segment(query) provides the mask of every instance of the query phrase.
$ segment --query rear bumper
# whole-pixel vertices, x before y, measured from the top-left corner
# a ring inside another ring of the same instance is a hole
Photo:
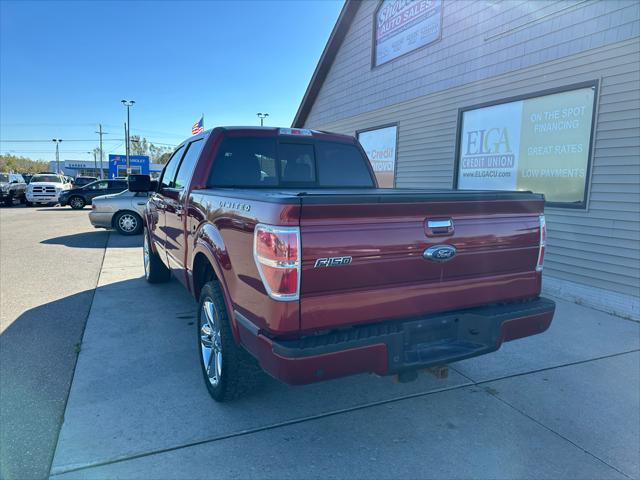
[[[91,223],[94,227],[105,228],[111,228],[112,226],[113,212],[97,212],[91,211],[89,214],[89,219]]]
[[[503,342],[544,332],[550,326],[555,310],[555,303],[543,297],[527,302],[474,308],[427,316],[423,318],[386,322],[359,326],[322,335],[311,336],[296,340],[276,340],[266,337],[247,319],[239,313],[235,312],[241,342],[259,361],[262,367],[273,376],[289,384],[304,384],[358,373],[371,372],[382,375],[446,364],[498,350]]]

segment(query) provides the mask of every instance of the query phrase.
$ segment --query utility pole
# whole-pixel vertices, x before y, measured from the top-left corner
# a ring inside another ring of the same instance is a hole
[[[56,166],[57,172],[59,175],[60,171],[59,152],[59,143],[63,142],[62,141],[62,139],[59,139],[55,138],[51,140],[56,144]]]
[[[100,134],[99,135],[99,139],[100,161],[100,171],[99,178],[102,179],[103,175],[103,135],[109,133],[107,132],[103,132],[101,123],[100,125],[99,123],[99,129],[96,133]]]
[[[126,162],[127,176],[130,172],[130,153],[129,155],[130,149],[129,140],[130,140],[129,136],[130,132],[130,109],[136,102],[132,100],[121,100],[121,102],[127,109],[127,121],[125,126],[126,134],[125,140],[126,142]]]

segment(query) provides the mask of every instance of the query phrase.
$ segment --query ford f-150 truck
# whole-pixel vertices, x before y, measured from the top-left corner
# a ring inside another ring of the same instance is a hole
[[[215,400],[226,401],[249,391],[259,378],[261,369],[289,384],[302,384],[365,372],[411,379],[417,370],[496,351],[503,342],[543,332],[549,327],[554,313],[555,303],[540,296],[545,243],[544,196],[529,192],[404,189],[379,189],[363,149],[353,137],[309,130],[278,128],[226,127],[205,132],[182,142],[169,160],[145,209],[143,245],[145,276],[149,282],[162,282],[174,276],[198,299],[197,346],[206,386]],[[149,176],[133,175],[128,183],[131,191],[149,191]]]

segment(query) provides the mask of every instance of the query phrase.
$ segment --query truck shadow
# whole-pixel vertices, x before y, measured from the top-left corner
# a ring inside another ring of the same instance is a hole
[[[105,230],[98,230],[94,231],[84,232],[51,238],[41,241],[42,244],[55,245],[63,245],[72,248],[105,248],[109,237],[109,231]],[[141,235],[128,236],[122,236],[115,234],[111,236],[113,247],[120,248],[140,247],[142,244],[142,239]]]
[[[24,312],[7,327],[0,336],[0,394],[2,407],[0,411],[0,443],[2,447],[2,460],[0,464],[0,478],[47,478],[64,412],[84,328],[95,290],[89,289],[67,297],[35,307]]]

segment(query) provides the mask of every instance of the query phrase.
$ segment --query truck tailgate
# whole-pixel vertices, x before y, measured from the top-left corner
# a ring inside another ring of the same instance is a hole
[[[350,194],[334,193],[330,191],[301,195],[301,218],[302,268],[300,305],[302,330],[327,329],[396,318],[403,318],[537,296],[540,289],[540,275],[536,270],[540,238],[539,217],[543,212],[544,200],[541,195],[522,192],[430,191],[393,189]],[[438,245],[455,247],[455,255],[446,262],[425,258],[425,250]],[[331,263],[316,260],[351,256],[351,262],[341,260]]]

